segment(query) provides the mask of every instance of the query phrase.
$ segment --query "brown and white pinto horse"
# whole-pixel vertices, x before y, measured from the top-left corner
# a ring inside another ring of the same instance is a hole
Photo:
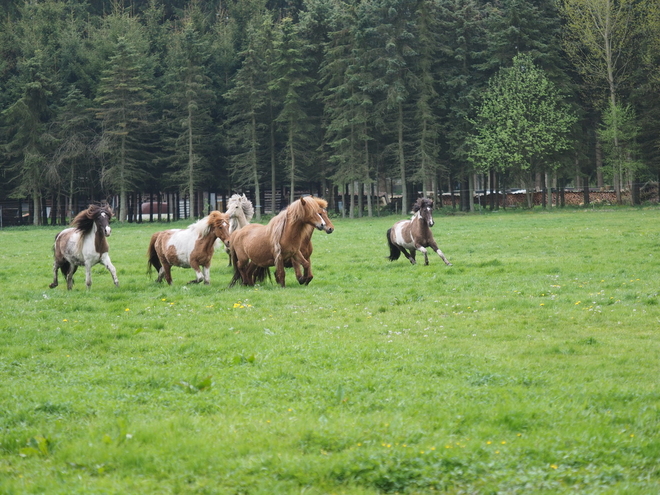
[[[61,270],[67,281],[67,289],[71,290],[73,286],[73,276],[79,266],[85,266],[86,274],[86,285],[89,290],[92,284],[91,275],[91,267],[99,263],[103,264],[111,274],[115,285],[119,286],[115,268],[112,263],[108,254],[109,248],[106,238],[111,235],[110,220],[112,216],[112,209],[108,206],[91,205],[86,209],[79,213],[73,220],[70,227],[57,234],[54,245],[54,262],[53,269],[54,279],[49,288],[54,288],[58,286],[58,270]]]
[[[268,272],[269,267],[274,266],[276,282],[285,287],[285,265],[289,263],[293,266],[299,284],[308,284],[313,278],[310,261],[301,252],[301,247],[306,246],[311,255],[311,234],[314,228],[331,233],[334,229],[333,225],[328,226],[327,204],[325,200],[309,196],[295,201],[271,220],[267,225],[251,224],[233,233],[230,238],[230,251],[234,268],[234,275],[230,287],[240,280],[243,285],[254,285],[256,281],[261,281]],[[304,273],[299,269],[302,265]]]
[[[172,285],[171,267],[176,266],[184,268],[192,268],[196,274],[196,278],[188,282],[210,284],[210,267],[215,248],[215,242],[217,238],[227,245],[229,237],[229,215],[213,210],[208,216],[203,218],[185,229],[172,229],[154,233],[151,238],[148,250],[148,274],[154,267],[158,272],[157,282],[161,282],[164,277],[168,284]]]
[[[440,249],[435,241],[432,233],[430,229],[434,224],[432,215],[433,205],[433,201],[427,198],[419,198],[413,207],[414,214],[410,220],[403,220],[396,223],[387,232],[387,239],[390,250],[390,262],[399,259],[401,251],[412,264],[416,264],[415,256],[417,250],[424,254],[425,261],[425,265],[429,265],[427,250],[428,246],[435,251],[448,266],[452,266]]]

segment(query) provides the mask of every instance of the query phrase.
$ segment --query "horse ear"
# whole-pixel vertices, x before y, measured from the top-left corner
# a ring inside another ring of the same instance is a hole
[[[305,205],[306,203],[303,197],[300,198],[301,205]]]

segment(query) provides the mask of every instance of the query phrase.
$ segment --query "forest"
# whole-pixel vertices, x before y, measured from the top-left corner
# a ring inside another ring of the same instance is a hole
[[[112,200],[119,221],[131,220],[131,208],[146,198],[190,198],[190,216],[199,216],[209,207],[208,198],[245,192],[257,207],[257,219],[305,193],[326,197],[337,212],[351,217],[369,215],[394,197],[407,210],[417,195],[461,191],[455,208],[470,210],[476,190],[503,191],[513,187],[527,190],[612,190],[618,203],[637,204],[650,198],[644,192],[657,185],[660,172],[660,3],[648,0],[8,0],[0,8],[0,200],[25,200],[30,206],[30,222],[38,225],[63,221],[82,202]]]

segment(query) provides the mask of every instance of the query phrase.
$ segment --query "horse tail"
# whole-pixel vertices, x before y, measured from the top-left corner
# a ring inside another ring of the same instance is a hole
[[[151,275],[152,267],[156,269],[159,273],[162,266],[155,246],[159,233],[157,232],[152,235],[147,253],[148,260],[147,267],[147,273]]]
[[[398,260],[401,254],[401,252],[397,246],[393,244],[392,240],[391,239],[391,234],[392,228],[390,228],[387,232],[387,238],[388,244],[390,251],[389,260],[392,261]]]
[[[230,260],[234,271],[233,276],[230,282],[229,287],[233,287],[237,282],[242,281],[242,278],[239,270],[238,269],[238,257],[234,248],[233,249],[234,244],[230,242],[229,250]]]
[[[255,283],[261,283],[265,281],[266,277],[266,275],[270,281],[271,279],[271,273],[269,267],[256,267],[253,272],[253,275]]]

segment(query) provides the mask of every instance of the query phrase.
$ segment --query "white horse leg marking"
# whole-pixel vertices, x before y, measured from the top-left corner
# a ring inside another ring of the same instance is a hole
[[[441,250],[438,248],[436,252],[438,252],[437,253],[445,263],[448,266],[453,266],[452,263],[450,263]]]
[[[92,282],[91,275],[92,263],[88,262],[85,263],[86,277],[86,283],[87,289],[91,289]]]
[[[423,264],[427,265],[429,264],[428,255],[427,249],[425,247],[421,246],[420,246],[416,249],[419,251],[424,254],[425,263]]]
[[[100,261],[108,270],[112,274],[113,281],[116,287],[119,287],[119,282],[117,277],[116,270],[110,259],[109,254],[106,252],[101,255]],[[91,280],[90,283],[91,286]]]

